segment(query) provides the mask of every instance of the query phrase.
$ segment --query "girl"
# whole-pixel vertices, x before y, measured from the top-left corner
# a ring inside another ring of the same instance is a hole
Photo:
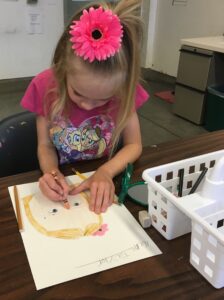
[[[139,53],[140,53],[141,24],[139,17],[140,0],[121,0],[113,7],[106,3],[92,5],[74,16],[58,42],[53,59],[52,67],[36,76],[29,86],[22,100],[23,107],[37,114],[38,154],[39,162],[43,175],[39,180],[40,190],[50,199],[56,201],[63,201],[69,194],[76,194],[88,189],[90,190],[90,209],[97,213],[104,212],[113,203],[114,191],[113,177],[122,171],[129,162],[133,162],[140,156],[142,149],[139,120],[135,110],[147,100],[148,94],[138,83],[139,79],[140,63]],[[95,173],[77,187],[70,191],[63,175],[59,169],[59,164],[70,163],[77,161],[97,158],[108,155],[108,161],[97,169]],[[123,143],[122,149],[115,153],[116,147],[121,136]]]

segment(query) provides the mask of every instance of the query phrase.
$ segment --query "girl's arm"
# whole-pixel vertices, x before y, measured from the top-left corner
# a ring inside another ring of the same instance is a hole
[[[81,192],[87,189],[90,189],[90,209],[97,213],[104,212],[112,203],[114,198],[114,194],[115,190],[112,178],[123,171],[128,163],[134,162],[141,154],[142,150],[141,135],[139,121],[138,117],[136,112],[134,112],[129,119],[127,124],[123,132],[123,148],[119,151],[116,154],[112,159],[102,165],[91,177],[86,180],[71,192],[72,194],[76,194]]]
[[[120,151],[118,151],[114,157],[99,168],[105,170],[112,178],[114,177],[122,171],[124,170],[128,163],[131,163],[138,159],[141,154],[142,150],[142,146],[140,126],[138,116],[136,112],[133,112],[133,113],[129,119],[127,124],[124,130],[122,135],[123,139],[123,146]]]
[[[58,161],[57,154],[55,148],[50,139],[49,134],[49,127],[48,122],[45,117],[41,116],[37,116],[37,122],[36,120],[37,126],[38,147],[37,151],[38,153],[39,164],[41,169],[43,173],[49,173],[53,170],[58,170]]]
[[[36,120],[37,127],[38,147],[37,151],[40,168],[43,172],[43,176],[39,180],[40,188],[44,195],[48,197],[49,199],[57,201],[63,200],[67,197],[68,191],[68,186],[65,181],[63,174],[59,171],[58,166],[58,159],[55,147],[52,143],[49,134],[49,126],[48,122],[44,116],[37,116],[37,122]],[[59,180],[59,185],[55,180],[51,173],[52,171],[56,172],[57,176]]]

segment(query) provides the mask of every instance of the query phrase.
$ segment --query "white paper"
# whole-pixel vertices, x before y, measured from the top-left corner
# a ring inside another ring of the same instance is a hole
[[[43,15],[40,9],[38,8],[29,8],[27,9],[26,20],[26,27],[27,33],[32,34],[43,34]]]
[[[26,214],[23,197],[32,194],[39,193],[38,183],[32,183],[17,186],[20,200],[21,213],[24,226],[24,230],[21,234],[33,277],[37,290],[67,281],[112,268],[162,253],[138,223],[124,205],[113,204],[105,213],[101,214],[103,224],[107,224],[108,229],[103,236],[84,236],[77,239],[64,239],[47,236],[38,231],[30,222]],[[46,208],[43,203],[43,217],[45,212],[49,213],[49,205],[55,206],[54,202],[47,200]],[[13,187],[9,187],[9,191],[14,209],[15,210]],[[77,176],[69,176],[68,180],[73,183],[81,181]]]

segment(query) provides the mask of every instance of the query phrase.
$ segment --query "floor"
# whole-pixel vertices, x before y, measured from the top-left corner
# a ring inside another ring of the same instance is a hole
[[[150,99],[143,107],[139,109],[139,115],[142,133],[143,144],[144,146],[153,145],[186,137],[192,137],[208,131],[201,126],[196,125],[191,122],[184,119],[173,114],[172,109],[172,104],[169,103],[153,95],[157,92],[164,91],[168,90],[173,91],[175,90],[175,84],[159,80],[148,80],[144,86],[150,94]]]
[[[172,113],[172,105],[159,98],[154,96],[155,92],[167,90],[174,90],[175,84],[174,80],[168,80],[162,76],[146,76],[144,86],[150,94],[150,100],[142,107],[138,110],[140,121],[142,134],[143,146],[153,145],[186,137],[191,137],[207,131],[203,127],[194,124],[177,116]],[[0,88],[0,101],[1,105],[0,114],[0,120],[10,115],[23,111],[19,104],[24,92],[26,85],[24,82],[18,83],[8,88]]]

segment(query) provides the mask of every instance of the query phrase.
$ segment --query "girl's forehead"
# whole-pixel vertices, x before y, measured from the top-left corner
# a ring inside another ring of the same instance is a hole
[[[105,99],[113,96],[120,88],[123,81],[123,77],[121,73],[110,74],[94,73],[91,71],[84,70],[76,71],[77,72],[68,73],[67,80],[69,85],[77,92],[83,96],[87,98],[100,99]]]

